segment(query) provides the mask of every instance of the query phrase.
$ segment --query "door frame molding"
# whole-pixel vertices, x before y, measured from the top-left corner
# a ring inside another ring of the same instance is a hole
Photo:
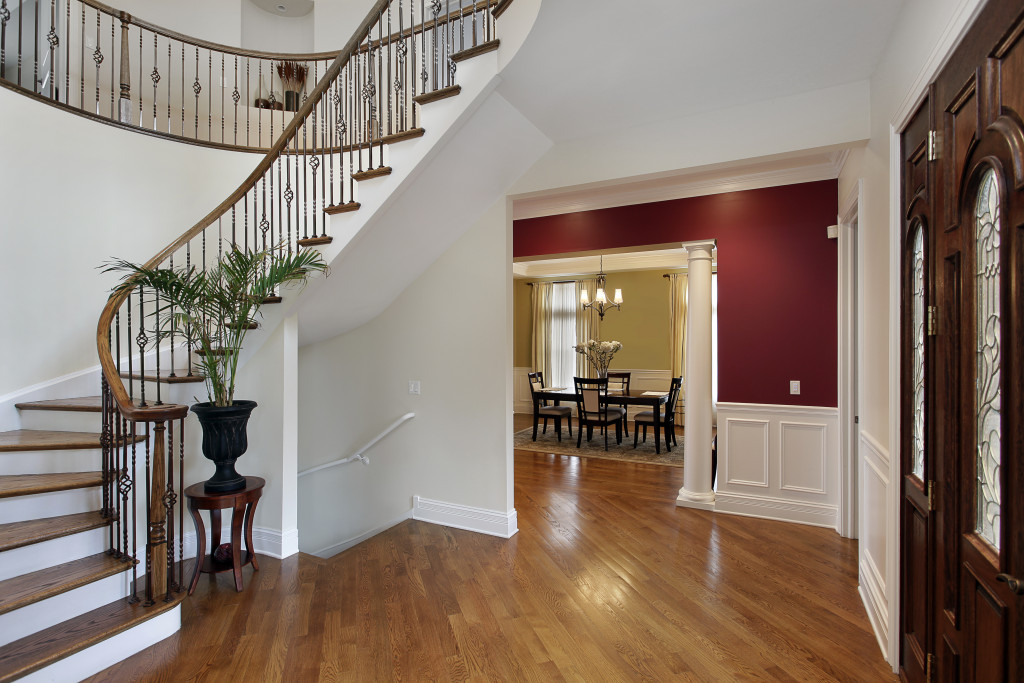
[[[900,133],[928,94],[928,87],[935,79],[985,5],[985,0],[960,0],[946,26],[889,122],[889,337],[888,360],[889,390],[889,419],[890,487],[887,506],[893,525],[887,545],[889,557],[894,558],[886,569],[889,615],[888,649],[886,656],[895,674],[899,672],[900,602],[899,570],[902,559],[900,552],[900,500],[902,492],[900,473],[902,455],[900,445],[900,366],[901,334],[900,318],[902,262],[901,239],[902,226]]]
[[[852,399],[853,388],[862,387],[862,318],[861,303],[863,296],[861,280],[860,208],[863,202],[864,180],[860,178],[839,207],[838,221],[839,294],[838,316],[839,344],[839,394],[838,398],[840,459],[839,467],[840,477],[837,531],[845,538],[859,538],[859,504],[860,486],[859,481],[858,426],[854,424],[854,418],[859,412],[859,407]],[[851,332],[856,332],[857,337],[854,344],[850,344]],[[851,228],[855,220],[858,229]]]

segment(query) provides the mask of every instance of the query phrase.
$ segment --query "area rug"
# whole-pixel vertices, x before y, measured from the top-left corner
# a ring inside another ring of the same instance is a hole
[[[682,434],[677,432],[678,446],[673,446],[672,451],[667,453],[663,440],[660,454],[656,454],[652,430],[648,430],[648,437],[646,443],[641,440],[634,450],[632,429],[628,438],[624,436],[621,446],[615,443],[614,430],[609,433],[609,451],[604,451],[604,437],[595,429],[593,440],[588,443],[585,432],[581,447],[576,449],[576,431],[574,423],[573,435],[570,439],[563,425],[562,442],[557,441],[557,434],[550,424],[546,434],[541,433],[542,427],[538,429],[537,441],[532,441],[532,427],[514,433],[514,449],[549,454],[569,455],[574,456],[679,467],[683,466]]]

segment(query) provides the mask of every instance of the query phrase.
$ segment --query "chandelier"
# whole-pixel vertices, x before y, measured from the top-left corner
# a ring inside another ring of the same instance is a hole
[[[623,301],[622,290],[616,288],[613,299],[610,304],[605,293],[606,276],[603,270],[603,254],[600,261],[600,271],[597,276],[597,287],[593,303],[590,302],[588,292],[585,288],[581,291],[580,302],[583,310],[590,309],[597,311],[600,320],[603,320],[605,312],[613,308],[619,309]]]

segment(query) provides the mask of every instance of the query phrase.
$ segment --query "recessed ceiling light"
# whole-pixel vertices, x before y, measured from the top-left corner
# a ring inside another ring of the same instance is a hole
[[[282,4],[278,4],[276,7],[279,12],[284,13],[288,10],[286,6]]]

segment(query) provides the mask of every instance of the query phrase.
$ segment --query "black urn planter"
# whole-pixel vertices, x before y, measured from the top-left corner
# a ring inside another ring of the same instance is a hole
[[[191,410],[195,413],[203,428],[202,450],[205,456],[215,463],[216,470],[214,476],[205,482],[204,490],[208,493],[224,492],[244,489],[246,485],[245,477],[237,473],[234,466],[236,461],[247,449],[247,437],[246,428],[251,412],[258,404],[254,401],[237,400],[230,406],[216,406],[208,402],[197,403],[191,406]]]

